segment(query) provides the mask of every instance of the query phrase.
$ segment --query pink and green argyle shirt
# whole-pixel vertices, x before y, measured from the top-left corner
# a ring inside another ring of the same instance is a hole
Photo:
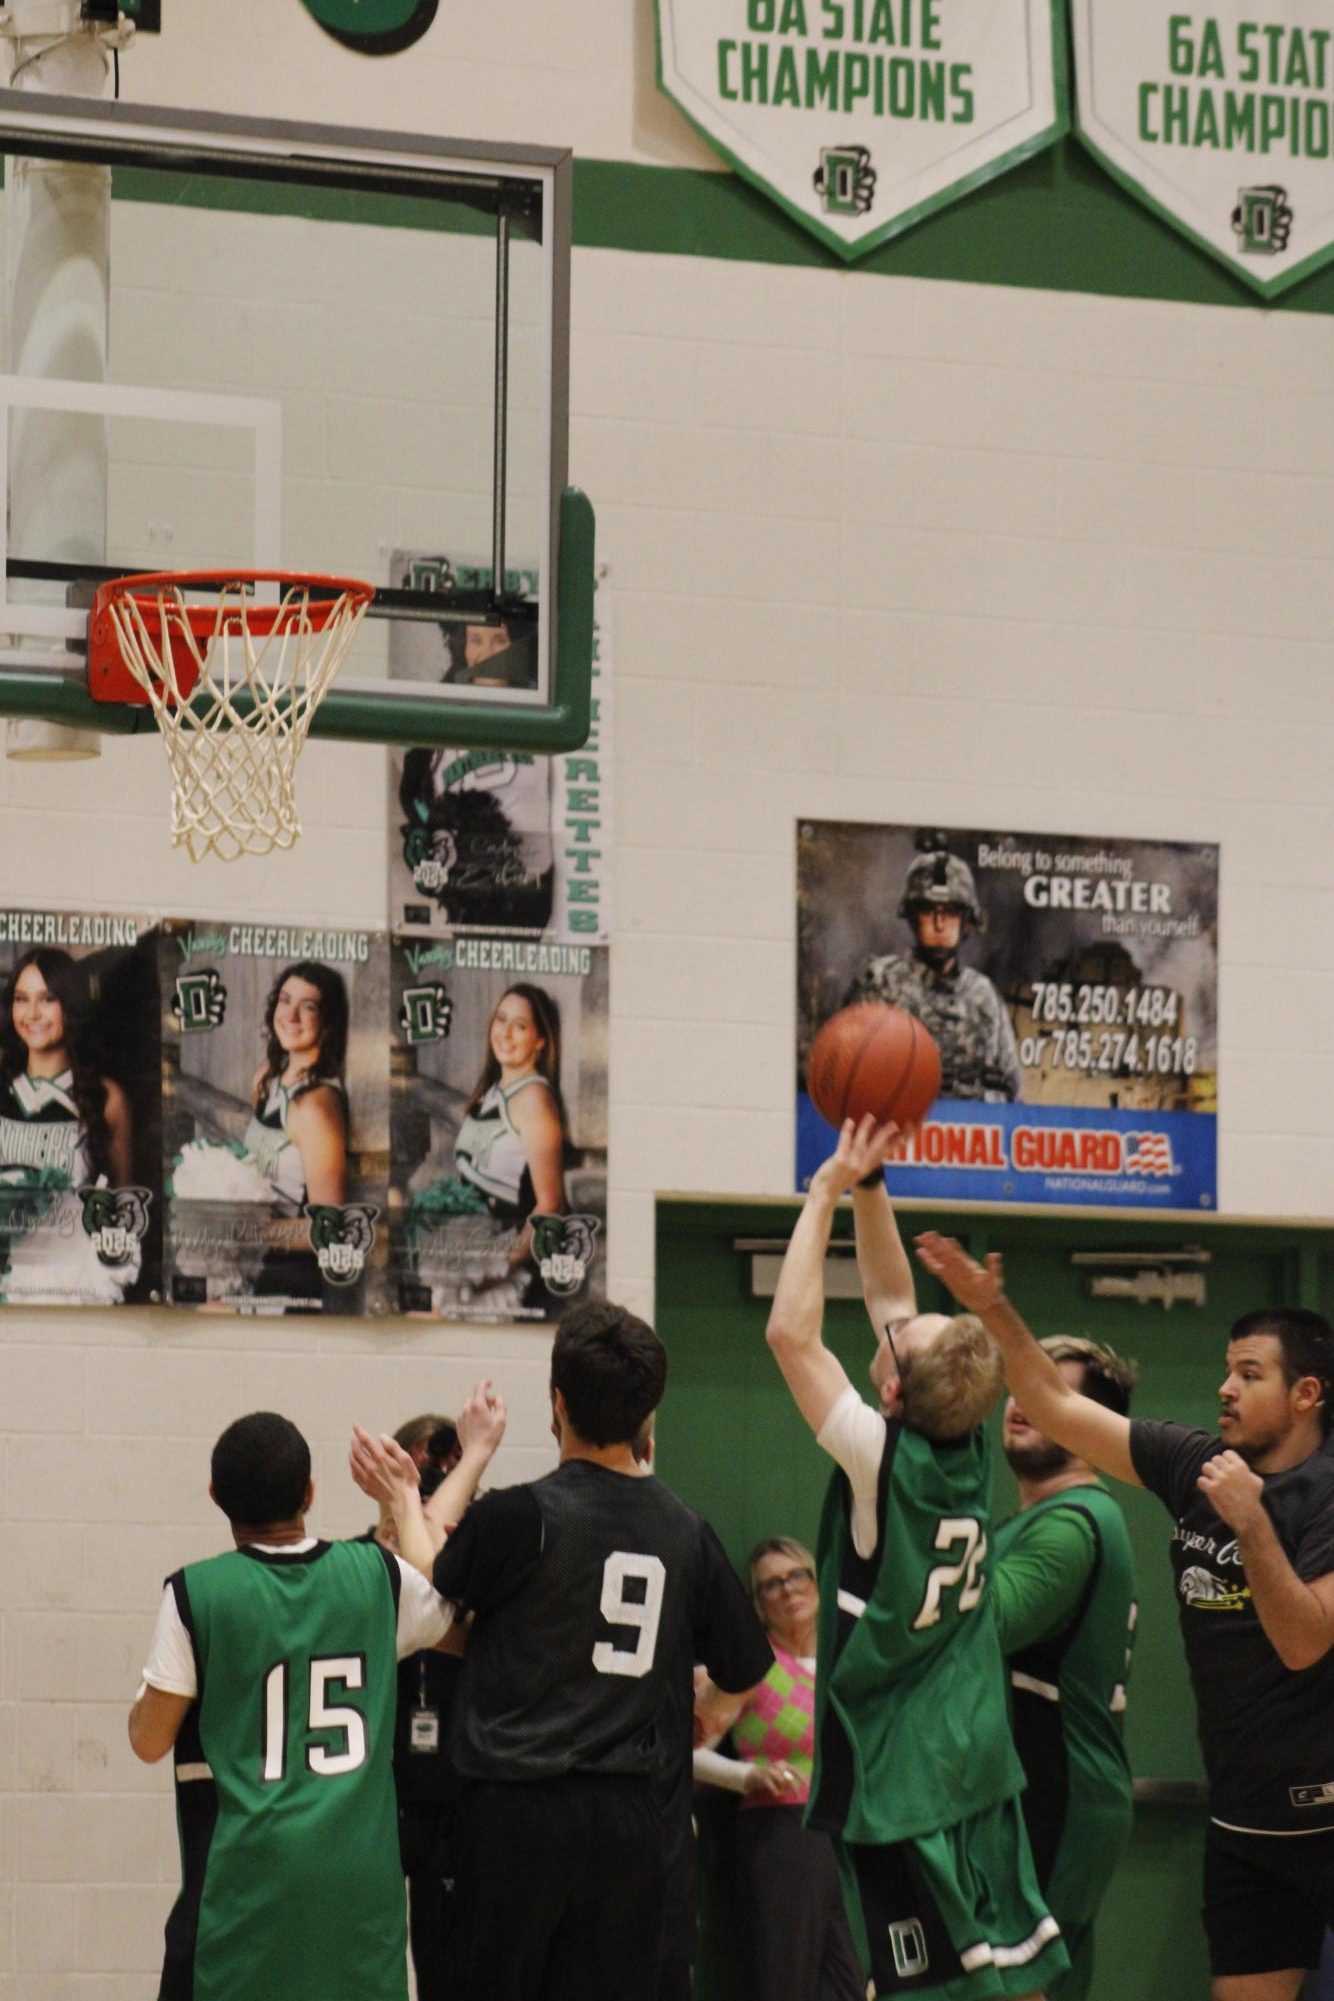
[[[741,1799],[741,1809],[804,1804],[808,1795],[813,1763],[815,1676],[782,1647],[772,1642],[775,1658],[772,1668],[754,1692],[731,1732],[738,1755],[744,1762],[784,1763],[800,1780],[799,1788],[780,1799],[766,1794],[747,1793]]]

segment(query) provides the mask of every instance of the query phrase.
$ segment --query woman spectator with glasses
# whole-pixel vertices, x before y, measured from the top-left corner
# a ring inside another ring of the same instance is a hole
[[[774,1667],[751,1695],[731,1730],[735,1756],[725,1756],[710,1746],[695,1752],[696,1779],[741,1794],[736,1824],[737,1859],[748,1910],[753,1991],[757,2001],[863,2001],[866,1985],[845,1911],[833,1848],[827,1835],[802,1825],[813,1763],[816,1632],[819,1604],[814,1557],[802,1544],[787,1536],[759,1542],[749,1560],[751,1593],[774,1652]]]

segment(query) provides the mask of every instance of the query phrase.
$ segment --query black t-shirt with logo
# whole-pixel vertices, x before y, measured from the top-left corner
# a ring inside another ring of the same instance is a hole
[[[773,1656],[748,1598],[710,1525],[653,1478],[634,1477],[588,1461],[572,1460],[533,1484],[493,1492],[474,1505],[435,1561],[435,1587],[463,1613],[474,1612],[454,1716],[453,1759],[461,1776],[477,1779],[546,1779],[577,1772],[659,1779],[687,1756],[681,1723],[690,1694],[693,1663],[701,1660],[722,1690],[746,1691],[767,1674]]]
[[[1173,1423],[1134,1420],[1130,1432],[1131,1457],[1141,1482],[1162,1500],[1176,1521],[1171,1550],[1179,1616],[1196,1703],[1213,1819],[1246,1831],[1281,1834],[1334,1828],[1334,1650],[1308,1669],[1287,1669],[1265,1633],[1253,1603],[1233,1529],[1218,1516],[1197,1485],[1204,1464],[1228,1448],[1218,1435]],[[1334,1456],[1322,1449],[1294,1468],[1264,1477],[1263,1500],[1281,1545],[1298,1577],[1307,1582],[1334,1571]]]

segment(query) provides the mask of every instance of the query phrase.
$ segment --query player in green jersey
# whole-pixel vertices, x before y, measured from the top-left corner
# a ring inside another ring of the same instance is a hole
[[[1058,1926],[1040,1899],[1018,1803],[1024,1778],[1009,1733],[1003,1673],[986,1565],[990,1509],[990,1452],[983,1421],[1001,1395],[1000,1355],[974,1317],[917,1313],[913,1279],[881,1172],[898,1131],[846,1121],[835,1154],[817,1170],[785,1256],[767,1336],[799,1409],[837,1463],[821,1523],[816,1756],[808,1821],[836,1836],[862,1925],[875,1994],[947,2001],[1040,2000],[1040,1990],[1068,1965]],[[870,1370],[877,1406],[865,1403],[822,1338],[824,1261],[837,1202],[853,1189],[857,1256],[877,1348]]]
[[[180,1569],[168,1579],[143,1683],[130,1715],[131,1746],[147,1762],[174,1753],[183,1886],[168,1922],[159,2001],[230,2001],[271,1996],[286,2001],[406,2001],[406,1924],[392,1768],[398,1658],[443,1639],[450,1614],[420,1573],[374,1541],[324,1543],[307,1534],[304,1519],[313,1495],[308,1444],[293,1424],[274,1413],[255,1413],[228,1426],[212,1452],[210,1494],[230,1522],[236,1550]],[[479,1388],[459,1418],[465,1451],[447,1502],[451,1520],[461,1513],[504,1428],[504,1409]]]
[[[1133,1558],[1122,1511],[1088,1462],[1042,1435],[1011,1395],[1005,1411],[1001,1445],[1019,1486],[1019,1511],[996,1528],[994,1587],[997,1623],[1009,1678],[1015,1740],[1027,1781],[1022,1806],[1040,1886],[1061,1926],[1072,1968],[1051,1990],[1062,2001],[1084,2001],[1092,1978],[1094,1918],[1132,1828],[1132,1785],[1122,1728],[1136,1609]],[[1125,1416],[1136,1374],[1134,1365],[1090,1340],[1056,1336],[1041,1343],[1072,1389]]]

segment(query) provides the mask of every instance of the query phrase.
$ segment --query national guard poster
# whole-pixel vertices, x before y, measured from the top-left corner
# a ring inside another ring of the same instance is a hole
[[[605,565],[596,575],[591,731],[580,750],[553,757],[510,749],[392,748],[389,752],[389,904],[391,929],[402,935],[448,936],[471,931],[605,943],[610,923],[612,668],[611,593]],[[391,671],[396,677],[486,690],[523,671],[523,642],[501,626],[421,619],[394,625],[390,637]],[[446,594],[458,578],[490,580],[486,566],[456,564],[444,556],[398,550],[391,559],[392,575],[404,587]],[[512,587],[536,589],[536,577],[518,571]]]
[[[393,948],[393,1003],[396,1027],[392,1084],[391,1247],[397,1310],[415,1316],[484,1321],[547,1320],[581,1298],[605,1293],[608,1088],[608,949],[559,941],[467,936],[450,941],[396,939]]]
[[[388,1008],[388,947],[383,932],[197,918],[164,920],[160,950],[163,1039],[163,1150],[166,1174],[168,1298],[174,1306],[252,1314],[359,1314],[384,1310],[389,1103],[385,1035]]]
[[[824,244],[850,261],[1050,144],[1068,128],[1063,0],[850,0],[656,0],[658,83],[711,146]]]
[[[830,1014],[850,1000],[878,998],[906,1008],[925,1022],[941,1049],[943,1086],[932,1114],[887,1170],[892,1193],[942,1199],[1206,1210],[1216,1205],[1218,849],[1153,840],[809,821],[798,826],[797,1181],[801,1188],[833,1145],[833,1134],[805,1095],[805,1064],[813,1035]]]
[[[154,935],[147,917],[125,913],[0,908],[0,1303],[8,1305],[115,1305],[156,1301],[161,1283],[160,1063]]]
[[[1104,167],[1141,201],[1217,258],[1262,296],[1273,297],[1328,261],[1334,250],[1334,20],[1325,0],[1277,0],[1260,13],[1246,0],[1213,0],[1203,9],[1173,10],[1157,0],[1072,0],[1078,136]]]

